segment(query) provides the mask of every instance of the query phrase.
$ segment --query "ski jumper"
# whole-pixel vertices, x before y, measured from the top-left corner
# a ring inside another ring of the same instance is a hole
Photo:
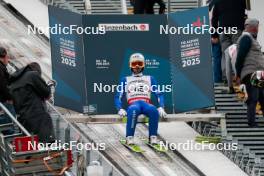
[[[150,76],[146,76],[141,74],[142,75],[134,75],[121,78],[120,86],[122,86],[122,90],[117,92],[115,99],[115,105],[118,111],[122,108],[122,98],[125,94],[129,105],[127,109],[127,117],[126,136],[134,136],[136,124],[137,124],[137,117],[141,114],[146,115],[149,119],[149,136],[156,136],[157,134],[159,118],[159,114],[157,108],[151,104],[151,93],[154,93],[158,101],[160,107],[164,107],[164,98],[163,93],[159,92],[157,82],[154,77]]]

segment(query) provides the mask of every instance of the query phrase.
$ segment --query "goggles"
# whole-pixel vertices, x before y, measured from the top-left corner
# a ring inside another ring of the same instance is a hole
[[[131,68],[137,68],[138,67],[143,68],[144,66],[144,62],[140,61],[133,61],[135,62],[131,62],[130,65]]]

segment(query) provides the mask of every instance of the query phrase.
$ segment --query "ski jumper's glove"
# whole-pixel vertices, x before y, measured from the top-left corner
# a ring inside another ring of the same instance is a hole
[[[167,114],[164,109],[165,108],[160,107],[157,109],[159,113],[160,118],[161,116],[162,118],[167,116]]]
[[[47,83],[47,85],[50,87],[51,93],[49,98],[49,102],[54,105],[54,99],[55,89],[57,85],[57,82],[54,80],[49,80]]]
[[[123,118],[124,117],[128,114],[127,113],[124,109],[120,109],[118,112],[118,115]]]

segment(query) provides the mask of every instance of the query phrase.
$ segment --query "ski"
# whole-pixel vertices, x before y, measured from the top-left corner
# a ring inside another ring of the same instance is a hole
[[[144,143],[152,149],[157,152],[163,153],[167,152],[167,150],[163,145],[162,147],[159,143],[155,144],[151,144],[148,139],[143,139]]]
[[[126,140],[125,139],[121,139],[120,142],[120,143],[130,150],[137,153],[141,153],[146,152],[140,148],[141,147],[135,144],[131,144],[131,145],[126,144]]]
[[[201,143],[215,143],[216,144],[221,142],[221,137],[215,136],[197,136],[195,139],[196,142]]]

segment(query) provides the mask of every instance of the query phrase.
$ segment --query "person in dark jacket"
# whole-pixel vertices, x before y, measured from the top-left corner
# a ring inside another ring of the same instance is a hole
[[[214,82],[217,83],[223,82],[222,81],[222,69],[221,65],[222,55],[221,45],[218,38],[212,38],[211,42],[212,44],[212,50],[213,68]],[[209,7],[209,11],[211,12],[216,2],[220,0],[208,0],[207,3]]]
[[[221,45],[222,55],[221,66],[222,70],[222,74],[224,81],[226,78],[226,74],[225,76],[226,70],[225,71],[226,66],[226,62],[224,52],[229,46],[236,43],[239,37],[244,29],[244,24],[246,17],[245,11],[246,9],[246,1],[244,0],[214,0],[211,2],[213,7],[212,20],[212,26],[216,29],[219,27],[225,28],[227,29],[232,27],[236,27],[237,29],[237,34],[232,34],[230,31],[226,30],[226,34],[220,34],[216,33],[212,35],[212,39],[216,41],[219,37],[219,39]]]
[[[256,19],[247,19],[245,23],[245,29],[241,36],[238,40],[238,51],[235,65],[238,79],[239,80],[246,85],[246,90],[248,94],[248,98],[246,102],[247,104],[247,109],[248,125],[251,127],[258,127],[255,120],[256,108],[257,102],[259,101],[263,114],[264,112],[264,87],[259,87],[252,84],[252,74],[253,74],[259,71],[264,71],[264,56],[261,50],[261,46],[257,40],[259,21]]]
[[[145,12],[146,5],[148,0],[131,0],[131,4],[133,5],[134,9],[134,14],[144,14]]]
[[[154,14],[154,7],[155,3],[158,3],[159,7],[160,6],[159,10],[159,14],[164,14],[165,12],[166,6],[163,0],[148,0],[147,4],[146,5],[145,13],[148,14]]]
[[[8,85],[9,81],[9,77],[10,77],[6,67],[9,61],[9,57],[5,48],[1,47],[0,48],[0,101],[11,113],[11,114],[15,115],[14,110],[12,103],[12,98],[9,92]],[[2,124],[11,123],[12,121],[5,113],[5,112],[0,109],[0,124]],[[6,131],[2,132],[5,134],[9,133],[7,134],[13,133],[10,131]]]
[[[164,14],[165,12],[166,6],[163,0],[130,0],[131,4],[134,8],[134,14],[154,14],[154,7],[155,3],[158,3],[160,7],[159,10],[159,14]]]
[[[11,96],[9,92],[8,87],[9,74],[6,67],[9,61],[9,57],[8,57],[6,49],[2,47],[0,47],[0,84],[0,102],[5,103],[8,101],[11,101]]]
[[[45,100],[49,99],[51,92],[50,88],[41,77],[41,69],[38,63],[32,63],[19,70],[11,76],[10,81],[10,92],[12,96],[14,101],[14,105],[16,112],[18,116],[18,119],[27,130],[32,133],[38,135],[40,142],[44,142],[49,143],[54,141],[54,135],[52,121],[50,116],[46,110]]]

